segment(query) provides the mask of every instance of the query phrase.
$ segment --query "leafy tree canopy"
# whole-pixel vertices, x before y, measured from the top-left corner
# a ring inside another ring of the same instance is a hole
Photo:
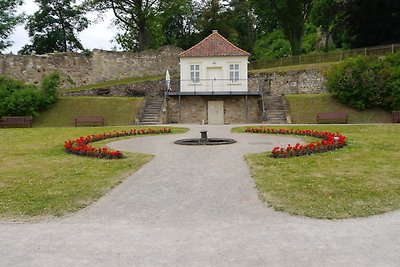
[[[22,0],[1,0],[0,3],[0,52],[6,48],[12,45],[12,42],[8,40],[8,38],[12,32],[12,31],[17,24],[22,22],[24,16],[20,15],[16,15],[17,7],[22,4]]]
[[[89,24],[84,11],[81,7],[75,4],[77,0],[35,0],[39,7],[39,10],[29,17],[26,27],[31,38],[32,43],[25,46],[20,52],[24,54],[34,53],[41,54],[55,52],[55,51],[62,52],[81,50],[81,52],[84,48],[77,36],[79,32],[80,32],[87,28]]]

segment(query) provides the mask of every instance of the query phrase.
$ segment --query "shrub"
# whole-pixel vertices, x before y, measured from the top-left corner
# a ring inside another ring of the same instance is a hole
[[[44,78],[42,81],[42,85],[40,89],[33,85],[29,85],[25,84],[21,81],[15,80],[4,76],[0,77],[0,116],[31,116],[36,117],[40,111],[48,107],[49,105],[54,103],[58,100],[57,95],[57,88],[59,84],[59,73],[52,73]]]
[[[359,57],[347,59],[343,62],[337,65],[328,73],[326,85],[329,91],[338,98],[339,101],[349,106],[359,110],[363,110],[372,107],[381,107],[390,110],[400,108],[400,84],[399,80],[400,76],[400,54],[394,54],[383,59],[379,59],[375,57]]]
[[[59,73],[55,72],[54,72],[44,77],[41,83],[41,91],[43,99],[43,103],[44,107],[46,107],[56,102],[57,102],[58,98],[57,93],[57,89],[60,83],[60,77]]]

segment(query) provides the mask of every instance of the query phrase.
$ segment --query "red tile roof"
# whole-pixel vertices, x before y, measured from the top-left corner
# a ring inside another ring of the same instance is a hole
[[[226,56],[250,56],[251,54],[239,48],[230,42],[228,40],[218,33],[218,31],[214,30],[213,33],[197,44],[189,49],[181,53],[178,57],[205,57]]]

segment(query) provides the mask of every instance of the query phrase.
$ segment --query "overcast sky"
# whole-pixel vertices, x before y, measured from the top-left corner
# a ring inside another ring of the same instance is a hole
[[[103,21],[96,23],[92,23],[89,28],[83,31],[79,34],[79,38],[84,47],[90,50],[96,48],[106,50],[111,50],[116,44],[110,42],[117,33],[117,29],[111,25],[111,21],[113,17],[112,11],[111,11],[103,15]],[[20,25],[15,28],[14,32],[9,39],[13,42],[13,46],[3,51],[4,54],[11,52],[15,54],[25,45],[29,43],[29,39],[27,31],[24,29],[24,25]],[[34,2],[34,0],[24,0],[24,3],[20,10],[28,15],[31,15],[38,10],[37,6]],[[88,18],[91,20],[96,18],[96,14],[88,14]]]

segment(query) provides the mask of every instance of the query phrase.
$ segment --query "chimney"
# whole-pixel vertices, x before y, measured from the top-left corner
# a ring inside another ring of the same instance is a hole
[[[212,30],[212,33],[218,33],[218,30]]]

